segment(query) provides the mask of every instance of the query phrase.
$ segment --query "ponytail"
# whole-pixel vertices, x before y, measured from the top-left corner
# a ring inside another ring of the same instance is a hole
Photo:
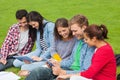
[[[105,25],[102,24],[98,27],[100,28],[102,32],[102,36],[104,39],[108,39],[107,35],[108,31]]]
[[[87,35],[91,40],[94,36],[95,37],[99,40],[101,40],[108,39],[107,35],[108,31],[106,27],[107,26],[101,25],[99,26],[95,24],[93,24],[91,25],[84,30],[85,33],[87,33]]]

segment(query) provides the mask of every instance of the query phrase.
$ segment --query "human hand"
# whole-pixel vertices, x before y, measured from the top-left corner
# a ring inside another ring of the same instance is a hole
[[[53,64],[55,65],[53,66],[60,66],[60,62],[52,58],[48,60]]]
[[[56,78],[56,80],[64,80],[66,79],[60,78]]]
[[[26,64],[30,64],[31,62],[27,60],[23,60]]]
[[[32,59],[36,61],[41,61],[43,59],[41,58],[36,56],[32,56]]]
[[[61,71],[61,69],[62,68],[53,66],[52,69],[54,75],[59,75]]]
[[[2,59],[1,57],[0,62],[5,65],[7,62],[7,60],[6,59]]]
[[[18,75],[21,76],[25,76],[25,77],[29,75],[30,73],[31,72],[26,70],[22,70],[18,72]]]
[[[51,59],[43,58],[45,59],[42,59],[46,61],[46,65],[48,68],[52,68],[50,67],[54,66],[50,60]]]
[[[60,63],[58,61],[55,61],[51,63],[55,66],[52,66],[53,74],[56,75],[61,75],[66,74],[66,71],[64,70],[60,67]]]
[[[55,79],[58,80],[67,80],[65,79],[70,78],[70,76],[68,75],[60,75]]]

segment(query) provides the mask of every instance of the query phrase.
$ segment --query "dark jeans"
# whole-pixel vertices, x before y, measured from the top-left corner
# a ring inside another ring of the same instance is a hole
[[[13,66],[13,63],[14,59],[7,59],[7,63],[5,65],[1,63],[0,64],[0,71],[2,71],[8,68]]]
[[[25,80],[54,80],[54,79],[56,76],[52,74],[52,69],[43,67],[38,67],[40,68],[37,68],[31,71],[29,75],[27,76]]]
[[[14,55],[12,55],[7,57],[7,63],[5,65],[1,63],[0,63],[0,71],[4,71],[4,70],[13,66],[13,61],[14,61],[14,58],[13,57]],[[1,53],[0,53],[0,58],[1,58]],[[0,52],[1,52],[1,48],[0,48]],[[15,54],[16,55],[16,54]]]

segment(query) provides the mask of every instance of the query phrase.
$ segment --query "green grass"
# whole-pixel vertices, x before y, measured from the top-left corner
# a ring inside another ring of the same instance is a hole
[[[9,28],[12,24],[16,23],[15,14],[16,10],[21,9],[25,9],[29,11],[30,11],[34,10],[40,12],[45,18],[54,22],[57,18],[64,17],[68,19],[69,19],[73,16],[77,14],[83,14],[88,17],[90,24],[94,24],[92,23],[99,24],[105,24],[107,27],[109,31],[109,37],[110,39],[108,41],[112,46],[114,50],[115,54],[119,54],[120,52],[120,42],[119,44],[120,39],[119,34],[120,36],[120,26],[119,28],[120,22],[120,5],[119,7],[120,0],[114,0],[116,1],[110,0],[75,0],[23,0],[1,0],[0,3],[0,46],[1,46],[3,42]],[[7,70],[18,72],[19,70],[20,69],[11,68]],[[118,68],[117,71],[117,73],[120,73],[120,68]],[[25,79],[20,79],[23,80]]]

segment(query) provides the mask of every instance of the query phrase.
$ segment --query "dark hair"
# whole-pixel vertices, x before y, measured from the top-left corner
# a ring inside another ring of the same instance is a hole
[[[17,10],[16,13],[16,19],[22,19],[24,17],[28,18],[27,17],[28,13],[25,9],[20,9],[22,10]],[[36,30],[31,27],[33,26],[27,25],[29,28],[29,35],[32,39],[34,42],[36,39],[36,38],[34,34],[36,34]]]
[[[74,24],[77,24],[81,27],[86,26],[87,27],[89,25],[88,20],[84,15],[79,14],[77,15],[76,15],[70,19],[69,24],[70,26]]]
[[[62,27],[66,28],[69,27],[68,24],[68,20],[64,18],[60,18],[56,20],[55,24],[54,33],[55,39],[59,39],[62,40],[62,36],[60,36],[57,29],[58,27]],[[69,38],[70,37],[72,37],[72,34],[70,30]]]
[[[108,31],[105,25],[101,25],[99,26],[95,24],[93,24],[91,25],[84,30],[84,31],[91,40],[94,36],[95,37],[99,40],[101,40],[108,39],[107,35]]]
[[[27,16],[28,12],[24,9],[20,9],[22,10],[17,10],[16,13],[16,19],[22,19],[22,18]]]
[[[40,36],[40,38],[43,38],[43,31],[44,33],[43,28],[43,18],[41,14],[35,11],[32,11],[28,14],[27,19],[28,22],[33,21],[37,21],[39,24]]]
[[[33,43],[36,39],[36,31],[37,31],[34,27],[33,29],[31,25],[27,25],[29,26],[29,34],[33,41]]]

